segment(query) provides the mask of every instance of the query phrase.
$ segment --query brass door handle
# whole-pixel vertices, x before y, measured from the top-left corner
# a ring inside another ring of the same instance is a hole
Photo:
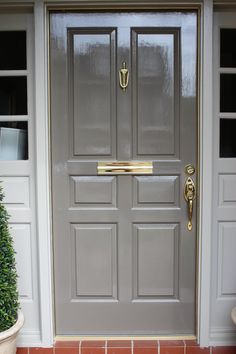
[[[129,80],[129,72],[127,68],[126,62],[124,62],[122,63],[122,67],[119,71],[119,79],[120,87],[125,91],[128,86]]]
[[[192,178],[190,177],[188,177],[185,182],[184,189],[184,197],[185,199],[188,204],[188,218],[189,220],[187,226],[188,230],[191,231],[192,229],[192,225],[193,207],[193,202],[196,197],[196,191],[194,182]]]

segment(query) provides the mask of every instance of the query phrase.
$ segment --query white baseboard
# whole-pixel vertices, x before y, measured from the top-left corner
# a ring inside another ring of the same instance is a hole
[[[236,329],[229,328],[227,329],[215,329],[211,330],[210,337],[210,346],[236,346]]]
[[[17,340],[17,347],[40,347],[44,346],[42,344],[41,336],[39,331],[22,331],[19,335],[18,339]]]

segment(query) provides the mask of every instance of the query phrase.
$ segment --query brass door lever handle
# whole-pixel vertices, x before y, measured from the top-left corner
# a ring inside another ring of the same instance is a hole
[[[191,231],[192,229],[192,225],[193,207],[193,202],[196,197],[196,191],[194,182],[192,178],[190,177],[188,177],[185,182],[184,189],[184,197],[185,199],[188,204],[188,218],[189,220],[187,226],[188,230]]]

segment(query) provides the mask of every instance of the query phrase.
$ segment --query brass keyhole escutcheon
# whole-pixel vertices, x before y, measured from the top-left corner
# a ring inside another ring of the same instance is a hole
[[[195,172],[195,167],[191,164],[189,164],[185,166],[185,174],[189,176],[192,176]]]
[[[122,67],[119,72],[119,79],[120,87],[121,87],[124,92],[128,86],[129,80],[129,71],[128,71],[126,62],[123,62],[122,65]]]

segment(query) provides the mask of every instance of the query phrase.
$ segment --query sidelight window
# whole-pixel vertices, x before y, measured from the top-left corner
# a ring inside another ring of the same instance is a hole
[[[28,116],[27,69],[26,35],[26,31],[0,31],[1,56],[0,57],[0,160],[28,160]]]
[[[236,29],[232,28],[228,28],[224,29],[221,29],[220,34],[220,145],[220,158],[232,158],[236,157],[236,142],[235,138],[236,124],[236,102],[235,98],[236,94],[236,47],[231,43],[235,43],[236,39]]]

